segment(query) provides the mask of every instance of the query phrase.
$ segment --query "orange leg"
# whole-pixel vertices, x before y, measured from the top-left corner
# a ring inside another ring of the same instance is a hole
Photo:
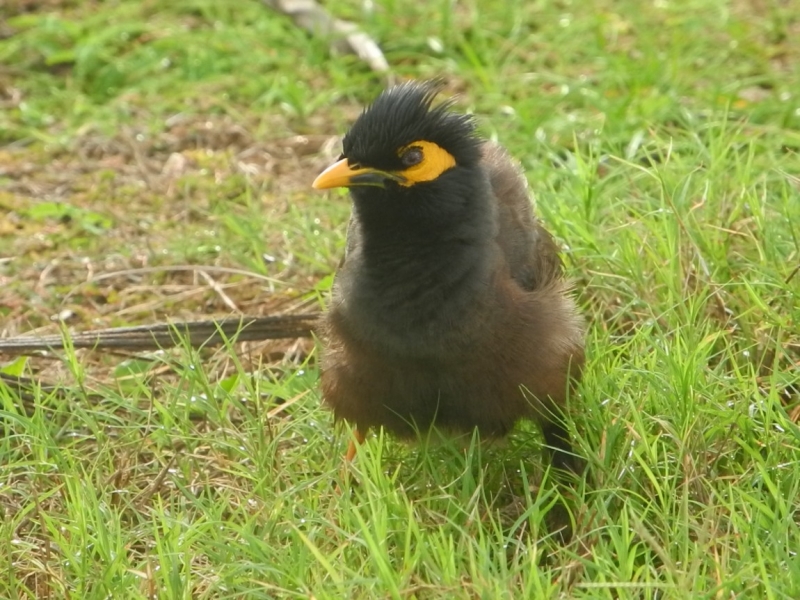
[[[365,440],[365,434],[357,429],[353,429],[353,435],[355,439],[351,439],[349,443],[347,451],[345,457],[345,462],[352,462],[356,455],[357,449],[357,445],[363,444]]]

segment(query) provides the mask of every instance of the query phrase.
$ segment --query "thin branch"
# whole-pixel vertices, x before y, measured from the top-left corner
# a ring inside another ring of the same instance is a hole
[[[314,0],[261,0],[265,5],[291,18],[297,26],[309,32],[314,36],[319,36],[330,40],[331,49],[335,52],[341,52],[354,54],[363,61],[374,71],[382,73],[389,71],[389,65],[377,43],[365,33],[358,29],[356,24],[333,17],[321,6]]]
[[[187,342],[193,347],[219,345],[232,338],[235,342],[310,337],[318,324],[320,313],[258,317],[245,316],[189,322],[167,323],[141,326],[112,328],[70,334],[70,345],[75,348],[103,349],[153,350],[174,347]],[[13,354],[26,354],[37,351],[65,349],[65,339],[60,335],[37,336],[22,336],[0,339],[0,353]]]

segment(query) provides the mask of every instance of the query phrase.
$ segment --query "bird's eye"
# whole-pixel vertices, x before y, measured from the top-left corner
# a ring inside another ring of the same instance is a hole
[[[422,162],[424,156],[421,148],[417,147],[410,147],[402,154],[400,158],[403,165],[408,168],[417,165]]]

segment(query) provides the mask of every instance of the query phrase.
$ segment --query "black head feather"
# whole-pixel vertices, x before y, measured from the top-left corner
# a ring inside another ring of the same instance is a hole
[[[403,166],[398,155],[398,149],[417,141],[426,141],[435,143],[450,153],[455,159],[457,165],[468,167],[478,163],[481,157],[480,141],[475,132],[475,124],[472,116],[451,112],[452,102],[446,102],[433,107],[432,103],[440,90],[440,85],[429,82],[424,83],[410,82],[390,88],[384,92],[361,114],[343,140],[343,156],[353,163],[385,170],[401,170]]]

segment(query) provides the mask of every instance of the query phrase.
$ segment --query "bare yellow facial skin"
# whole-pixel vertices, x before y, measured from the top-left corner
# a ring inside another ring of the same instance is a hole
[[[417,183],[435,180],[443,173],[456,165],[454,157],[448,152],[433,142],[423,141],[417,141],[401,149],[399,153],[401,157],[407,151],[414,148],[419,149],[422,153],[422,160],[417,164],[407,168],[399,173],[404,177],[405,181],[400,182],[400,185],[408,187]]]
[[[313,189],[329,189],[339,187],[368,186],[384,187],[387,180],[397,182],[400,186],[409,187],[419,183],[435,180],[443,173],[456,165],[454,157],[448,152],[433,142],[423,141],[418,141],[398,149],[398,155],[401,159],[409,153],[413,153],[414,158],[419,158],[418,162],[402,170],[390,172],[358,165],[351,165],[346,157],[327,167],[312,183]]]

